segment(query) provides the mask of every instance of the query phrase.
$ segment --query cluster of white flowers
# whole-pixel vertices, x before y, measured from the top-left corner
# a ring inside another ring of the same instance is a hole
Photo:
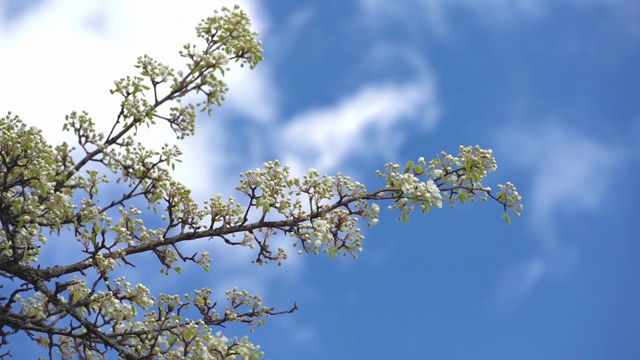
[[[211,223],[214,224],[220,222],[224,225],[235,225],[240,223],[245,210],[243,206],[237,203],[236,199],[230,196],[226,201],[223,199],[221,194],[217,194],[204,202],[204,210],[207,215],[211,217]]]
[[[17,257],[25,263],[32,263],[38,260],[40,245],[46,244],[46,239],[39,224],[59,224],[63,220],[72,219],[74,207],[71,202],[72,189],[56,189],[56,177],[60,176],[60,170],[55,153],[50,145],[46,143],[39,129],[25,125],[20,118],[10,114],[0,119],[0,153],[2,153],[2,164],[0,164],[0,177],[4,191],[0,195],[0,205],[3,215],[3,232],[0,238],[0,253],[12,257]]]
[[[439,189],[431,178],[425,181],[421,181],[418,177],[411,173],[391,173],[388,179],[391,183],[390,187],[399,188],[402,192],[402,197],[410,201],[422,201],[431,206],[442,207],[442,197]]]
[[[227,65],[229,61],[227,56],[224,52],[218,51],[214,53],[213,53],[211,57],[212,57],[214,65],[218,67],[222,67]]]
[[[240,174],[240,185],[235,188],[248,196],[259,195],[255,198],[258,200],[257,206],[262,208],[266,212],[272,207],[278,209],[290,204],[289,200],[282,203],[287,198],[286,189],[288,186],[287,181],[290,176],[290,170],[288,166],[281,167],[279,160],[275,160],[263,164],[264,168],[252,170]]]
[[[318,249],[324,244],[329,243],[333,240],[333,236],[330,232],[331,230],[331,226],[326,220],[322,219],[318,219],[313,222],[313,236],[315,237],[315,241],[313,243],[313,251],[316,255],[318,253]],[[311,242],[311,239],[306,241]]]

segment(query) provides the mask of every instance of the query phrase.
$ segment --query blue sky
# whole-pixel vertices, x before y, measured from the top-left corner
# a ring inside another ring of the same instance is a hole
[[[232,72],[228,79],[231,89],[226,103],[209,118],[200,117],[196,136],[182,143],[186,160],[175,176],[194,189],[199,200],[220,192],[231,195],[237,173],[277,158],[299,173],[312,166],[328,173],[344,172],[373,188],[384,185],[373,175],[388,161],[400,162],[476,144],[493,149],[499,167],[485,185],[512,181],[517,185],[525,206],[522,218],[506,227],[498,204],[474,204],[413,216],[408,224],[398,223],[394,213],[385,213],[376,227],[366,230],[365,251],[357,260],[293,255],[282,267],[250,265],[253,254],[207,242],[190,245],[198,249],[213,248],[214,267],[211,274],[194,271],[175,279],[144,279],[146,273],[131,271],[131,281],[149,281],[153,288],[181,292],[204,285],[221,290],[236,286],[264,295],[266,303],[284,309],[296,301],[301,310],[292,315],[276,317],[250,336],[265,349],[267,359],[640,359],[640,244],[633,226],[639,214],[640,116],[640,5],[636,1],[608,0],[486,0],[411,0],[399,1],[308,1],[240,2],[254,20],[265,50],[265,61],[253,71]],[[110,126],[118,101],[107,93],[116,78],[133,73],[134,58],[146,52],[175,66],[179,45],[193,39],[194,24],[224,2],[106,1],[5,1],[0,1],[1,113],[11,110],[29,123],[42,127],[53,144],[65,139],[59,131],[65,113],[86,108],[100,125]],[[171,140],[169,133],[159,129],[144,140],[153,146]],[[50,248],[48,261],[70,259],[63,245]],[[16,342],[11,344],[12,353],[34,356]],[[231,334],[243,334],[243,328],[230,328]]]

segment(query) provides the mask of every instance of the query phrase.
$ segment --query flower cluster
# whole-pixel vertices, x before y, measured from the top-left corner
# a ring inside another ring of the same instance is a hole
[[[391,205],[389,209],[397,208],[400,212],[400,219],[408,222],[408,216],[418,204],[423,213],[428,213],[430,207],[441,207],[444,200],[448,202],[453,206],[459,201],[462,205],[468,200],[473,201],[477,199],[484,201],[490,198],[502,204],[505,211],[504,218],[509,224],[510,218],[506,212],[509,208],[515,216],[519,216],[522,209],[521,198],[512,183],[498,186],[501,191],[495,194],[491,192],[491,188],[482,185],[483,179],[491,172],[497,170],[497,164],[490,149],[483,149],[477,146],[460,146],[458,156],[443,152],[427,164],[426,160],[422,157],[418,159],[417,163],[409,160],[402,170],[399,164],[390,163],[385,165],[385,171],[378,171],[377,175],[386,179],[387,183],[386,191],[381,194],[381,198],[388,198],[389,194],[395,197],[395,204]]]

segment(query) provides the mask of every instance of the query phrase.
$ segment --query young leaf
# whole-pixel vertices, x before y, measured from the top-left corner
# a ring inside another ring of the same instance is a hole
[[[412,161],[408,161],[403,172],[405,174],[406,174],[410,171],[414,164],[414,162]]]

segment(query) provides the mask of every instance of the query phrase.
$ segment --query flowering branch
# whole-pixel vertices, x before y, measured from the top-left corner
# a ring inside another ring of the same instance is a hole
[[[149,261],[143,254],[153,254],[163,274],[180,273],[185,262],[210,270],[210,252],[186,254],[182,243],[202,239],[216,239],[229,245],[255,249],[255,264],[280,263],[288,258],[287,249],[272,247],[272,238],[288,236],[299,254],[356,255],[363,250],[359,219],[369,226],[377,225],[381,201],[389,201],[404,222],[417,206],[426,214],[430,208],[474,199],[493,200],[507,210],[519,217],[521,198],[512,184],[498,185],[498,193],[480,183],[497,166],[490,150],[462,146],[457,156],[443,153],[428,163],[422,158],[403,167],[389,162],[377,175],[385,181],[377,190],[370,190],[340,173],[330,177],[312,169],[301,177],[291,176],[289,167],[273,161],[241,174],[237,188],[242,200],[215,195],[201,205],[195,202],[189,189],[171,178],[171,172],[182,153],[178,147],[165,145],[159,150],[148,149],[134,139],[139,133],[161,121],[169,125],[179,140],[194,134],[197,110],[210,112],[214,105],[220,105],[228,88],[221,78],[228,70],[230,61],[253,68],[262,58],[262,50],[246,14],[237,7],[220,11],[200,23],[195,30],[201,46],[186,43],[180,54],[186,62],[185,70],[175,70],[145,55],[137,59],[138,76],[117,80],[111,93],[123,98],[109,134],[97,133],[89,113],[71,112],[62,128],[75,134],[80,151],[65,143],[52,148],[38,129],[26,126],[19,117],[10,114],[0,119],[0,277],[4,294],[0,296],[0,346],[8,345],[12,334],[23,333],[48,351],[48,358],[112,358],[115,353],[122,359],[259,359],[263,353],[246,338],[230,339],[212,329],[236,322],[261,327],[268,317],[297,311],[297,304],[284,311],[263,305],[261,297],[239,289],[227,290],[224,308],[213,300],[213,289],[203,288],[184,295],[154,294],[144,284],[131,284],[123,277],[116,277],[116,269],[126,269]],[[51,239],[77,257],[72,263],[50,266],[39,259]],[[101,192],[113,178],[125,190],[122,195],[105,199]],[[133,205],[143,203],[154,213],[162,213],[155,219],[160,226],[147,228],[153,215]],[[203,100],[194,104],[181,102],[190,93],[203,93]],[[11,357],[10,351],[0,353],[0,359]]]

